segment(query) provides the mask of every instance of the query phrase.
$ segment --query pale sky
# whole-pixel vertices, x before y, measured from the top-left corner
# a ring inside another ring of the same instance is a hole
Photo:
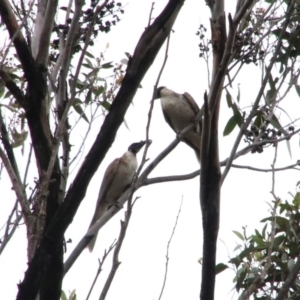
[[[189,181],[157,184],[142,188],[134,194],[141,197],[136,203],[120,256],[121,264],[111,288],[107,296],[107,300],[120,299],[157,299],[163,282],[166,250],[182,198],[183,203],[177,228],[170,247],[169,271],[163,299],[198,299],[200,290],[201,266],[198,261],[202,256],[202,222],[199,201],[199,177]],[[229,255],[233,256],[233,250],[239,241],[231,230],[242,231],[242,226],[247,226],[248,235],[252,233],[252,229],[261,227],[260,220],[269,215],[269,204],[272,200],[271,191],[271,173],[260,173],[247,170],[232,169],[222,187],[221,204],[221,218],[218,247],[217,262],[227,263]],[[187,0],[178,16],[171,39],[168,63],[162,76],[160,84],[181,93],[188,91],[201,107],[204,90],[208,90],[206,68],[203,60],[199,59],[199,39],[195,34],[201,22],[209,29],[209,10],[202,1]],[[68,244],[67,258],[87,230],[92,217],[103,174],[108,165],[113,159],[122,155],[131,143],[145,139],[145,129],[153,86],[162,63],[165,47],[163,47],[154,64],[142,82],[142,87],[134,97],[134,105],[130,106],[125,118],[130,130],[122,124],[115,141],[89,186],[87,194],[66,234],[66,239],[72,239],[72,244]],[[112,31],[109,35],[99,35],[96,45],[91,52],[97,56],[110,43],[105,55],[107,61],[119,61],[125,57],[125,52],[133,53],[135,46],[148,22],[149,13],[152,1],[129,0],[123,19]],[[66,292],[76,289],[78,300],[85,299],[98,267],[98,258],[102,257],[104,251],[118,235],[120,227],[120,218],[124,218],[124,209],[101,230],[93,253],[83,252],[64,279],[63,288]],[[2,294],[7,299],[13,299],[17,292],[17,283],[23,279],[23,274],[26,269],[26,237],[25,228],[22,224],[0,258],[0,276]],[[199,167],[193,151],[182,142],[155,170],[150,177],[190,173]],[[148,158],[152,161],[175,137],[174,133],[164,121],[159,100],[156,100],[154,108],[150,136],[153,142],[149,150]],[[243,71],[235,82],[231,91],[232,95],[237,95],[237,84],[241,85],[241,106],[245,107],[253,103],[259,86],[259,68],[249,67]],[[286,171],[276,174],[276,194],[284,200],[290,198],[288,192],[295,193],[295,184],[300,179],[296,171]],[[223,128],[231,115],[223,94],[220,121],[220,160],[227,158],[237,133],[236,128],[230,136],[222,137]],[[216,277],[216,300],[237,299],[237,294],[232,294],[234,271],[228,269]],[[270,147],[261,154],[249,154],[234,162],[241,165],[249,165],[260,168],[269,168],[273,160],[274,148]],[[291,142],[293,158],[289,156],[285,142],[280,144],[278,150],[277,167],[293,164],[299,157],[298,138],[294,138]],[[111,263],[111,255],[106,263],[90,299],[98,299],[101,290]],[[293,92],[286,98],[292,119],[300,112],[299,101]],[[6,211],[0,211],[1,227],[7,218],[14,200],[9,188],[2,199],[9,203]],[[98,118],[85,145],[86,154],[104,119]],[[158,1],[152,16],[157,16],[167,1]],[[79,135],[74,138],[73,143],[78,143]],[[70,183],[76,172],[71,173]],[[138,153],[139,160],[143,154]],[[242,143],[240,148],[246,145]]]

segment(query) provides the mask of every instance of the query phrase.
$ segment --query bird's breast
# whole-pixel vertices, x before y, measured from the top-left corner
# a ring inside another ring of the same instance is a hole
[[[166,114],[172,123],[176,130],[176,131],[180,131],[187,126],[193,121],[195,117],[195,113],[186,101],[180,97],[163,97],[165,98],[161,98],[161,103],[163,112]]]

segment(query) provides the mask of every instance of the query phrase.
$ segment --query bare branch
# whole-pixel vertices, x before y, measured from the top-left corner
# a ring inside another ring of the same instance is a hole
[[[269,169],[265,169],[257,168],[249,166],[244,166],[232,164],[232,167],[235,168],[242,169],[246,169],[254,171],[263,172],[271,172],[276,171],[274,172],[289,170],[293,170],[300,171],[300,169],[295,167],[299,166],[299,162],[296,163],[285,167],[279,168]]]
[[[88,300],[90,296],[98,278],[102,270],[102,267],[104,263],[110,252],[114,249],[116,245],[116,241],[114,240],[112,244],[110,246],[108,250],[105,249],[104,253],[101,260],[99,258],[99,266],[97,270],[96,274],[90,289],[86,298],[86,300]]]
[[[152,118],[152,114],[154,106],[154,104],[155,98],[154,100],[156,90],[157,88],[164,69],[166,65],[168,57],[169,48],[170,40],[170,33],[167,38],[167,41],[166,46],[164,59],[156,81],[154,87],[149,109],[148,114],[148,118],[146,128],[146,140],[149,141],[149,134],[150,126]],[[150,145],[150,143],[146,143],[144,152],[143,153],[142,162],[141,164],[138,172],[143,168],[144,164],[146,161],[145,159],[147,155],[148,149]],[[153,5],[154,7],[154,3],[152,3]]]
[[[58,0],[48,0],[47,2],[47,6],[43,20],[42,29],[39,38],[39,47],[36,58],[37,63],[41,65],[47,66],[48,57],[49,53],[49,48],[50,40],[52,32],[54,20],[56,13],[58,2]]]
[[[2,110],[0,105],[0,126],[1,140],[3,144],[4,148],[10,163],[18,180],[19,184],[22,184],[18,167],[15,157],[13,149],[11,144],[9,138],[8,132],[2,114]]]
[[[22,209],[23,214],[26,224],[28,224],[29,220],[28,218],[32,215],[31,214],[30,208],[27,201],[26,195],[23,188],[22,184],[19,182],[18,178],[13,169],[7,157],[1,147],[0,148],[0,157],[4,165],[9,176],[18,200]]]
[[[129,198],[127,204],[127,210],[125,214],[125,220],[120,222],[121,227],[118,239],[117,240],[113,255],[113,263],[107,279],[102,290],[100,295],[99,300],[103,300],[105,299],[109,289],[117,271],[117,270],[121,263],[119,260],[119,255],[127,230],[131,216],[132,210],[132,199],[134,191],[131,187]],[[135,202],[137,199],[136,197]]]
[[[1,239],[0,248],[0,254],[3,252],[6,246],[10,240],[18,226],[21,219],[22,219],[22,215],[18,215],[17,209],[18,211],[18,200],[16,200],[15,204],[9,216],[5,225],[6,226],[5,230],[4,235]],[[17,217],[12,222],[12,218],[16,213]]]

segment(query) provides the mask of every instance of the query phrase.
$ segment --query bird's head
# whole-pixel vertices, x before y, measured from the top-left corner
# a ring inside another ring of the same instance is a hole
[[[136,154],[137,153],[138,153],[141,148],[145,145],[146,141],[142,141],[140,142],[131,144],[128,149],[128,151],[129,151]]]
[[[158,99],[161,98],[162,94],[162,91],[167,88],[164,86],[160,86],[162,87],[158,87],[155,92],[154,97],[154,99]]]

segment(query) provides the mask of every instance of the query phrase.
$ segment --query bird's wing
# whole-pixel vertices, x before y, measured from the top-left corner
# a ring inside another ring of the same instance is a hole
[[[97,201],[97,203],[94,216],[93,216],[90,227],[99,219],[106,209],[107,204],[104,200],[106,194],[112,183],[116,173],[119,167],[120,162],[120,158],[117,158],[108,166],[105,172],[102,182]]]
[[[100,204],[101,200],[105,195],[113,181],[114,178],[119,167],[121,158],[118,158],[114,160],[107,168],[104,175],[99,193],[98,199],[97,206]]]
[[[89,228],[94,225],[94,224],[105,212],[108,208],[109,207],[109,203],[105,200],[105,196],[112,183],[120,164],[120,158],[117,158],[108,166],[105,172],[102,182],[98,197],[97,202],[96,208],[91,222]],[[92,252],[96,241],[97,236],[97,232],[94,237],[91,241],[88,246],[90,252]]]
[[[171,121],[171,119],[167,113],[163,110],[163,113],[165,120],[173,130],[176,134],[177,133],[174,126]]]
[[[194,99],[189,93],[186,92],[183,94],[184,98],[194,112],[195,113],[195,117],[199,112],[200,110],[197,104]]]
[[[183,95],[183,97],[188,105],[189,105],[195,114],[195,118],[196,117],[200,110],[199,107],[194,99],[189,93],[185,92]],[[201,122],[199,122],[195,127],[194,131],[200,133],[201,133],[202,129],[201,126]]]

